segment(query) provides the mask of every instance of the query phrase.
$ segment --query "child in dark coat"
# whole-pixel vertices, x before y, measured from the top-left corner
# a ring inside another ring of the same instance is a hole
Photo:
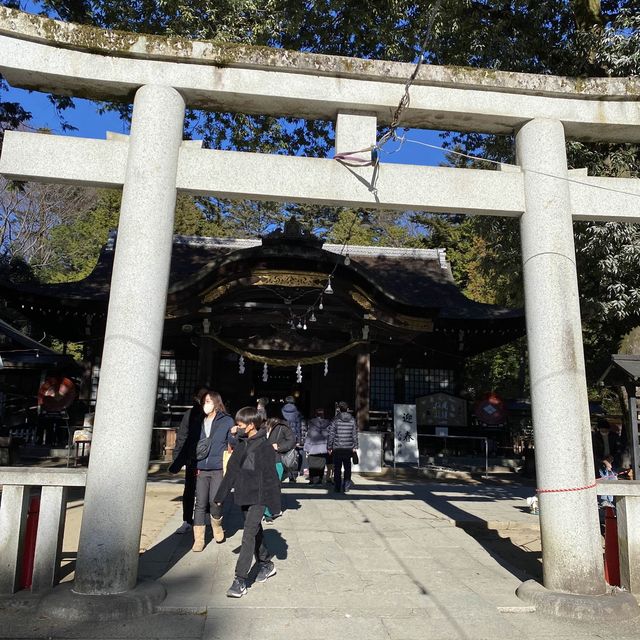
[[[242,597],[246,592],[246,580],[251,567],[254,554],[259,566],[256,582],[263,582],[277,573],[271,555],[264,544],[261,521],[266,506],[274,514],[280,514],[281,510],[280,484],[275,465],[275,451],[267,439],[266,430],[262,427],[262,417],[255,407],[246,407],[237,411],[236,418],[238,443],[229,459],[226,473],[215,497],[215,503],[222,504],[232,488],[234,492],[234,502],[241,507],[244,519],[244,527],[241,550],[235,569],[235,578],[226,595],[230,597]]]

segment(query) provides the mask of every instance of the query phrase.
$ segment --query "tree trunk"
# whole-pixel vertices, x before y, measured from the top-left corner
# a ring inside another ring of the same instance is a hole
[[[577,27],[581,31],[587,31],[594,27],[603,27],[603,20],[601,10],[601,4],[600,0],[572,0],[571,3]]]

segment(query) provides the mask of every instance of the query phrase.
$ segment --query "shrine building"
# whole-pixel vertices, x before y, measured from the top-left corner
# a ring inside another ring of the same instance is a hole
[[[375,428],[376,418],[392,410],[393,403],[414,403],[416,398],[436,392],[460,393],[465,358],[511,341],[524,334],[523,312],[475,302],[464,296],[455,283],[444,250],[327,244],[305,230],[295,220],[259,240],[174,236],[158,389],[159,404],[188,405],[195,386],[205,383],[220,391],[231,412],[264,396],[277,405],[291,394],[305,416],[321,406],[331,416],[336,402],[345,398],[356,412],[360,429]],[[4,279],[0,286],[8,305],[19,311],[59,340],[83,343],[85,359],[91,364],[91,380],[83,381],[84,400],[95,400],[107,311],[116,235],[112,233],[92,273],[81,281],[56,284],[13,284]],[[123,379],[123,389],[136,382]]]

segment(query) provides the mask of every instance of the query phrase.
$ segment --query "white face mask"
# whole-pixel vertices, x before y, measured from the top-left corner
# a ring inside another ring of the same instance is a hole
[[[207,402],[203,404],[203,409],[205,414],[207,415],[211,414],[214,410],[214,406],[212,402]]]

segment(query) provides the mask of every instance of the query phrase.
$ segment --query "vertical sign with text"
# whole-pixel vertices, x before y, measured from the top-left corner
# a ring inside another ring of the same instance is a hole
[[[416,412],[416,404],[394,404],[394,422],[395,456],[396,462],[401,463],[419,464],[419,459],[417,435]]]

